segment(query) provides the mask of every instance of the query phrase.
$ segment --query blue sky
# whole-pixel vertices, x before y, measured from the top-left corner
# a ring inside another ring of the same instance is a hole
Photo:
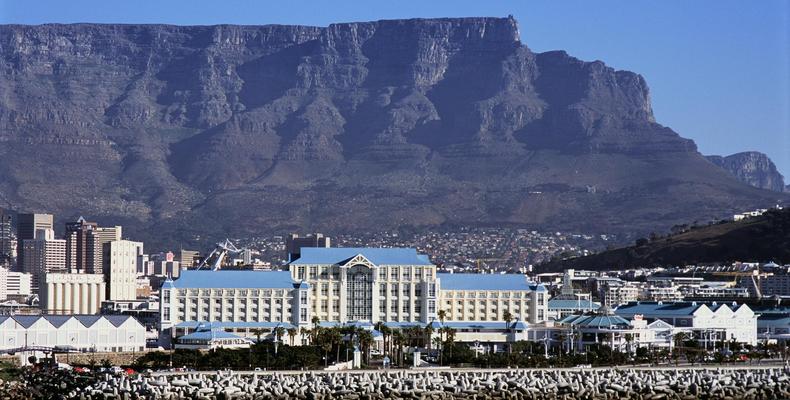
[[[371,1],[201,1],[197,0],[157,1],[60,0],[22,1],[0,0],[0,23],[40,24],[49,22],[160,23],[183,24],[299,24],[325,26],[331,23],[417,17],[492,16],[514,15],[519,22],[522,41],[534,51],[562,49],[583,60],[601,60],[616,68],[631,70],[644,75],[650,86],[657,121],[696,141],[703,154],[725,154],[755,149],[768,154],[786,176],[790,177],[790,0],[735,1],[731,0],[696,1],[680,0],[611,0],[433,1],[429,0]]]

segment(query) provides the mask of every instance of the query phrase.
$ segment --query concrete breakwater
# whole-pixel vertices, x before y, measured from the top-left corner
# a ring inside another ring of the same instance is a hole
[[[632,399],[651,400],[674,399],[790,399],[790,371],[781,367],[769,368],[669,369],[519,370],[452,370],[333,373],[319,372],[285,373],[263,373],[191,374],[145,377],[109,377],[97,383],[65,394],[67,398],[128,400],[135,399],[203,400],[304,399],[337,399],[360,400],[389,399],[441,399],[446,400],[487,399]]]

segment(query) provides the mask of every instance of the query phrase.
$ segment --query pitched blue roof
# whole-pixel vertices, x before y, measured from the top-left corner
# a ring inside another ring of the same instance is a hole
[[[624,318],[617,315],[569,315],[558,322],[562,323],[582,327],[600,328],[617,327],[622,327],[622,328],[630,326],[630,322]]]
[[[438,273],[436,277],[441,279],[441,289],[448,290],[536,290],[532,284],[528,282],[525,275],[517,274],[485,274],[463,273]]]
[[[176,325],[176,328],[183,328],[194,329],[208,327],[212,329],[216,329],[235,328],[239,329],[248,328],[252,329],[255,328],[275,328],[279,326],[287,329],[294,327],[294,326],[287,322],[247,322],[213,321],[185,321]]]
[[[41,318],[43,317],[41,316],[23,315],[15,315],[17,316],[13,316],[13,318],[17,323],[25,328],[29,328],[31,326]]]
[[[79,315],[74,317],[76,319],[86,327],[89,327],[96,323],[100,318],[101,320],[101,316],[97,315]]]
[[[615,310],[615,314],[629,316],[636,314],[641,314],[646,317],[653,316],[690,316],[699,308],[704,305],[703,303],[685,302],[671,302],[667,303],[653,302],[635,302],[620,306]]]
[[[295,282],[291,279],[291,275],[289,271],[258,271],[236,270],[220,270],[216,271],[206,270],[183,270],[179,278],[173,281],[173,287],[178,288],[252,288],[293,289]]]
[[[455,329],[469,329],[500,330],[505,329],[506,326],[505,321],[498,322],[494,321],[479,322],[469,321],[447,321],[443,324],[439,321],[434,321],[430,324],[437,330],[443,326]],[[508,328],[515,329],[519,329],[523,330],[528,328],[528,324],[523,321],[511,321]]]
[[[55,327],[58,328],[64,324],[69,320],[71,319],[71,316],[65,315],[47,315],[43,317]]]
[[[432,265],[428,257],[417,253],[416,249],[412,248],[331,248],[303,247],[299,258],[290,263],[295,265],[332,264],[342,264],[357,255],[361,254],[371,262],[376,265]]]
[[[576,300],[566,299],[550,299],[547,304],[548,309],[564,309],[593,310],[600,308],[600,303],[595,302],[585,299]]]
[[[208,341],[218,339],[243,339],[239,336],[219,329],[210,329],[208,330],[203,330],[191,333],[187,335],[182,336],[177,339],[181,340],[203,340]]]

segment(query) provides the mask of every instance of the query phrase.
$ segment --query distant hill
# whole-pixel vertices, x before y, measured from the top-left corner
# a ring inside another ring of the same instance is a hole
[[[743,261],[774,261],[778,263],[790,263],[790,209],[768,211],[763,216],[751,218],[736,222],[732,221],[696,228],[654,240],[640,239],[636,245],[607,251],[584,257],[549,262],[538,267],[541,272],[562,270],[568,268],[596,270],[629,267],[638,267],[680,265],[714,262]],[[677,231],[685,227],[676,227]]]

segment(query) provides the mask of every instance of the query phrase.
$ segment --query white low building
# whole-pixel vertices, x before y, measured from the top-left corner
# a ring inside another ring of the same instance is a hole
[[[145,351],[145,327],[133,317],[120,315],[108,315],[104,316],[96,315],[17,315],[0,317],[0,350],[40,348],[69,348],[77,351],[96,352]]]
[[[727,304],[714,302],[707,304],[700,302],[634,302],[619,307],[615,310],[615,314],[631,320],[638,315],[649,321],[661,320],[679,329],[693,332],[694,336],[702,343],[734,340],[738,342],[753,345],[757,345],[757,315],[745,304],[738,305],[737,303]]]

